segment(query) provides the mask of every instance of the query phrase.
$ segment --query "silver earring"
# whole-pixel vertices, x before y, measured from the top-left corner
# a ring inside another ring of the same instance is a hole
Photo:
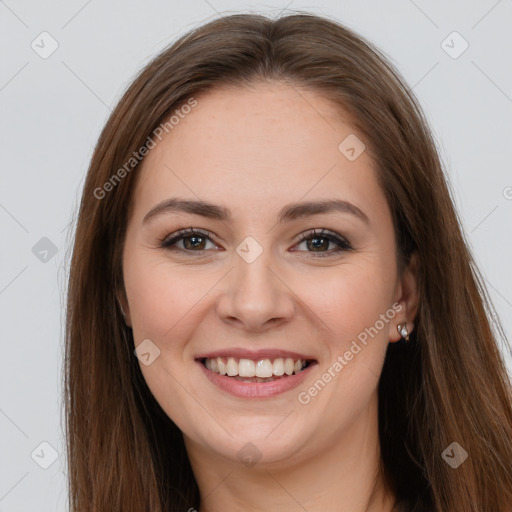
[[[407,342],[409,342],[409,332],[406,326],[406,323],[402,324],[397,325],[397,329],[400,334],[406,341]]]

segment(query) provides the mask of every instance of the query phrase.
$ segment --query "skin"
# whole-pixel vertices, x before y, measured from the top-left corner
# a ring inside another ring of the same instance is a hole
[[[418,304],[417,271],[414,264],[398,276],[395,254],[395,237],[390,210],[376,177],[375,166],[367,151],[351,162],[337,148],[349,134],[358,134],[345,114],[313,91],[276,83],[236,89],[215,88],[198,97],[198,105],[148,154],[138,177],[124,246],[123,269],[126,296],[119,296],[136,345],[149,338],[161,352],[151,365],[139,365],[149,388],[165,412],[183,432],[186,447],[201,494],[200,512],[290,510],[357,512],[391,511],[393,495],[386,497],[377,473],[379,458],[377,387],[388,343],[401,339],[396,326],[405,321],[412,332]],[[312,355],[318,362],[302,385],[272,398],[244,399],[229,395],[210,383],[194,360],[196,354],[229,347],[285,349]],[[298,402],[297,395],[312,386],[352,344],[356,337],[394,306],[400,309],[307,405]],[[340,198],[353,203],[369,217],[369,225],[348,212],[322,213],[277,225],[277,213],[286,203]],[[225,222],[187,213],[165,213],[141,222],[150,209],[169,197],[206,200],[230,209],[234,219]],[[354,250],[335,252],[336,243],[322,242],[319,250],[296,236],[314,228],[328,230],[347,238]],[[178,241],[172,249],[160,247],[160,242],[179,230],[191,227],[211,232],[213,237],[199,240],[202,251]],[[236,248],[248,235],[254,238],[264,251],[250,264],[236,253]],[[236,455],[250,441],[261,452],[261,460],[249,468]],[[378,498],[368,509],[365,505],[376,482]]]

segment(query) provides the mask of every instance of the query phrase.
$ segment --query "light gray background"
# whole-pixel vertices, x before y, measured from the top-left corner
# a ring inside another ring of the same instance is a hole
[[[399,0],[387,1],[323,1],[314,3],[268,1],[264,4],[216,0],[190,0],[186,2],[73,0],[48,2],[0,0],[0,43],[3,61],[0,68],[1,150],[0,220],[2,241],[0,273],[0,298],[2,357],[0,408],[1,467],[0,478],[0,512],[66,510],[65,460],[61,398],[62,323],[68,261],[66,253],[81,188],[94,145],[111,109],[136,73],[154,55],[186,31],[222,13],[248,11],[276,14],[283,10],[302,10],[332,16],[377,44],[393,61],[419,98],[435,133],[467,237],[509,338],[512,332],[512,278],[509,267],[511,261],[512,177],[510,172],[512,123],[512,0],[452,1]],[[31,250],[42,237],[50,239],[58,251],[44,263]],[[49,40],[38,37],[45,30],[58,42],[58,49],[45,60],[31,48],[32,41],[49,50]],[[456,59],[443,50],[442,42],[458,52],[463,41],[448,37],[456,30],[470,46]],[[52,450],[41,442],[50,443],[59,456],[46,470],[39,466],[52,462]]]

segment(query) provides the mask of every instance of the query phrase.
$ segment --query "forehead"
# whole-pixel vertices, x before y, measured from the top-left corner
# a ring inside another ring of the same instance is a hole
[[[307,194],[307,199],[320,198],[345,198],[349,196],[356,202],[380,193],[372,160],[365,150],[355,160],[351,160],[342,152],[344,140],[365,142],[346,113],[338,106],[311,90],[280,83],[254,85],[250,88],[215,88],[195,97],[197,104],[188,114],[180,116],[179,121],[148,154],[143,162],[136,189],[136,204],[151,205],[171,195],[205,199],[256,212],[284,202],[298,201]]]

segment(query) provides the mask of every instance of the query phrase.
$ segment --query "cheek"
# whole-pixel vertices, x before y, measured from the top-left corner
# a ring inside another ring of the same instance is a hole
[[[300,279],[295,278],[295,283],[291,286],[299,297],[317,317],[319,326],[323,326],[323,335],[328,337],[332,350],[341,350],[345,348],[347,342],[357,337],[359,333],[372,326],[379,320],[380,316],[390,309],[393,290],[393,268],[387,266],[381,258],[366,257],[356,263],[352,263],[327,270],[309,272],[310,280],[302,275]],[[384,336],[388,333],[383,330]]]
[[[366,409],[376,390],[389,341],[388,337],[389,325],[396,313],[390,306],[390,288],[376,269],[366,266],[362,268],[353,268],[344,272],[339,272],[335,278],[316,281],[317,286],[304,293],[309,304],[314,305],[314,311],[326,327],[318,341],[322,346],[325,357],[319,367],[315,380],[298,391],[298,400],[312,416],[324,418],[328,431],[334,431],[341,426],[347,426]]]
[[[125,270],[125,286],[129,302],[135,342],[144,338],[148,338],[162,341],[166,338],[182,339],[184,328],[197,313],[202,299],[215,282],[213,277],[181,267],[177,267],[167,261],[158,260],[142,253],[126,261]]]
[[[144,340],[149,339],[158,347],[159,353],[148,366],[140,360],[139,366],[148,388],[168,416],[182,429],[188,431],[193,431],[193,417],[204,413],[191,397],[190,393],[195,395],[188,380],[188,374],[191,362],[187,344],[205,312],[204,307],[205,295],[218,279],[204,274],[200,277],[193,270],[175,267],[171,263],[158,261],[141,251],[125,261],[125,286],[130,308],[134,341],[134,345],[138,346]]]
[[[174,382],[169,373],[168,360],[177,360],[178,351],[174,349],[174,344],[165,343],[166,337],[172,337],[178,341],[182,339],[176,335],[181,325],[179,320],[185,316],[188,309],[186,294],[189,289],[181,287],[175,278],[178,272],[169,272],[169,262],[163,259],[154,239],[144,240],[134,224],[129,224],[127,228],[122,261],[123,278],[131,323],[134,349],[138,347],[147,347],[151,355],[149,364],[141,357],[136,361],[151,392],[159,403],[161,391],[169,387],[169,381]],[[169,350],[173,350],[172,357],[165,357]],[[148,339],[151,343],[143,343]]]

